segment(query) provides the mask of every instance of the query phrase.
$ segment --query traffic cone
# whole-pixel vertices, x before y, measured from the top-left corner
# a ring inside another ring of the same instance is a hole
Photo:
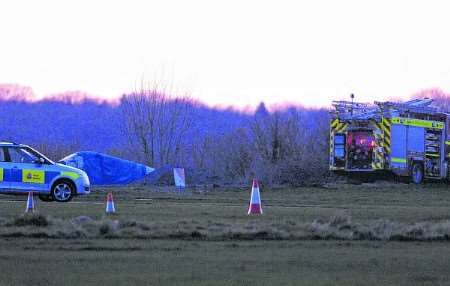
[[[108,193],[107,198],[106,208],[106,212],[107,214],[114,213],[115,213],[115,207],[114,205],[112,193]]]
[[[248,210],[248,215],[253,214],[261,214],[263,213],[262,209],[261,204],[260,194],[258,181],[255,179],[254,178],[253,182],[251,194],[250,202]]]
[[[33,192],[28,192],[27,204],[26,205],[25,213],[33,213],[34,211],[34,207]]]

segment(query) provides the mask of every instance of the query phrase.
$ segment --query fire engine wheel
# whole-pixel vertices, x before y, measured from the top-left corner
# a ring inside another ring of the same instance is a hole
[[[414,164],[411,171],[411,179],[413,183],[418,184],[422,183],[423,179],[423,169],[422,165],[418,163],[414,163]]]

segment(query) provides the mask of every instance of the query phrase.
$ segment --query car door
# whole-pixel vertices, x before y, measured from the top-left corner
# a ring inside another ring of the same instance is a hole
[[[9,174],[10,164],[6,159],[4,147],[0,147],[0,192],[9,191],[11,187],[9,180]]]
[[[26,191],[44,191],[48,190],[48,185],[45,181],[45,165],[38,162],[38,157],[27,150],[26,148],[18,146],[12,147],[7,147],[8,152],[11,166],[10,173],[11,180],[10,184],[12,189],[19,192]]]

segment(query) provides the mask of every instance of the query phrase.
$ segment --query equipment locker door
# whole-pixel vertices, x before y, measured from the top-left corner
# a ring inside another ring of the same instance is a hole
[[[425,151],[425,129],[421,127],[409,126],[408,125],[407,134],[407,151],[410,152],[422,153],[422,155]]]
[[[390,158],[391,166],[395,168],[405,169],[407,166],[407,126],[396,124],[391,125],[391,153]]]

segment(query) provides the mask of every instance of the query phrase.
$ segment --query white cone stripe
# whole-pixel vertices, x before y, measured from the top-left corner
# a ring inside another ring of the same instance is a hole
[[[257,213],[262,214],[262,210],[260,194],[259,187],[253,187],[251,191],[251,195],[250,202],[248,210],[248,214]],[[254,212],[256,207],[258,211]]]
[[[112,195],[110,192],[107,197],[106,209],[106,213],[113,213],[115,212],[115,208]]]
[[[113,203],[111,202],[109,202],[107,203],[106,212],[115,212],[115,208]]]
[[[251,199],[250,203],[253,204],[261,204],[259,188],[254,188],[253,190],[252,188]]]
[[[26,212],[32,211],[31,212],[34,210],[34,205],[32,193],[29,193],[28,196],[27,201]]]

